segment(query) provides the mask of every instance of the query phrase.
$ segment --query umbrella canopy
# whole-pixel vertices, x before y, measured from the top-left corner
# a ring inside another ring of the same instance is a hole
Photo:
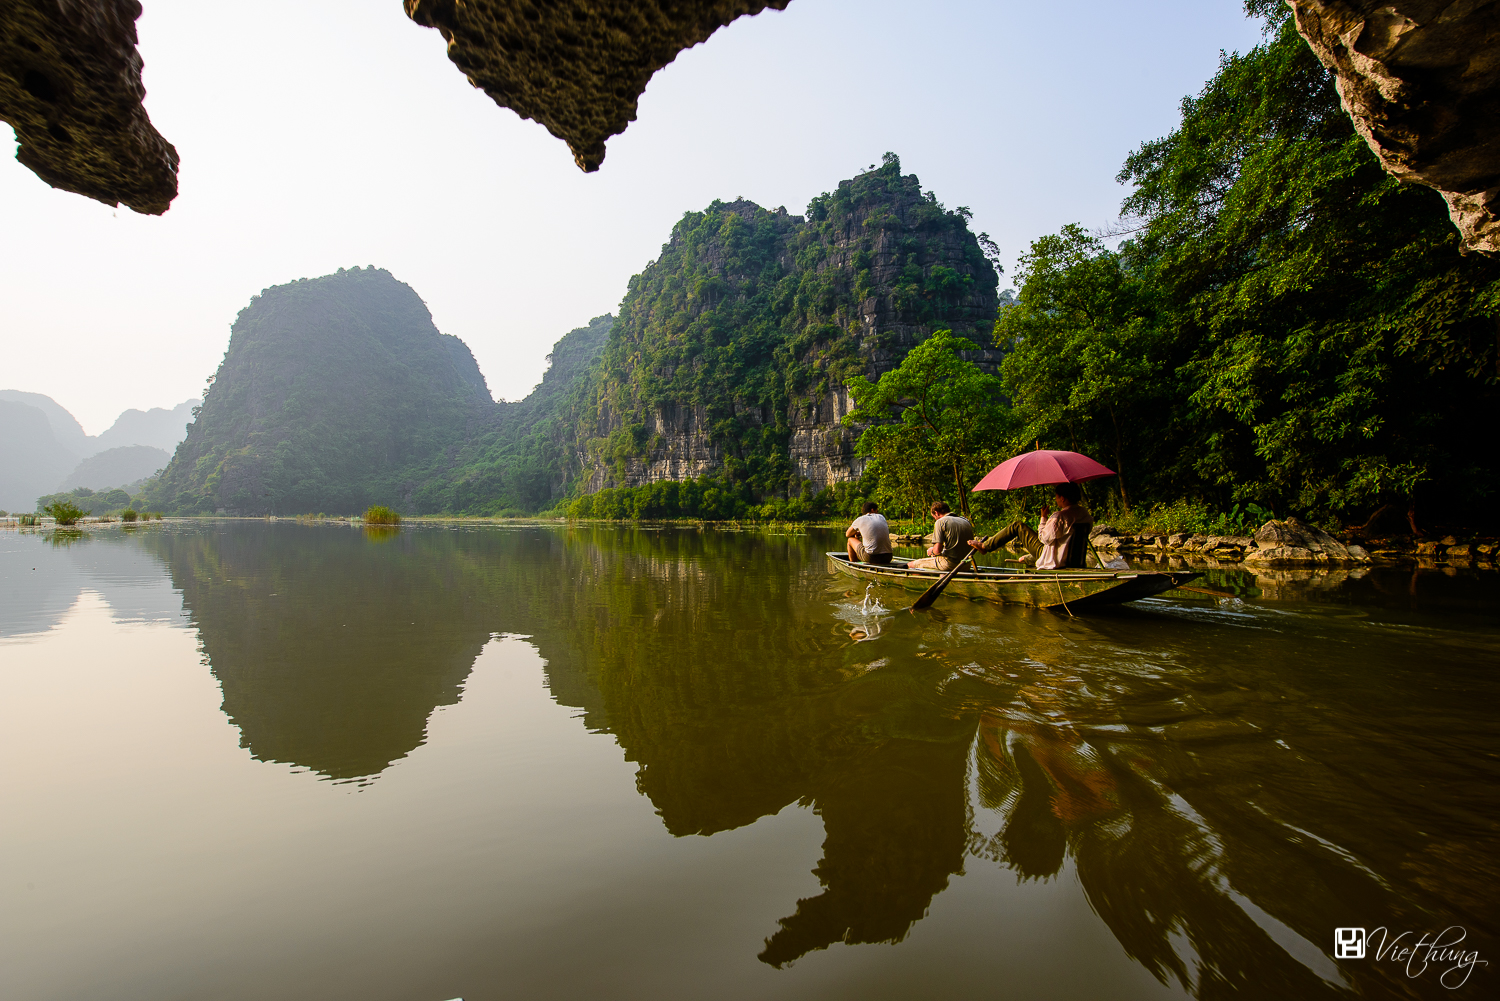
[[[1113,471],[1084,455],[1072,451],[1037,450],[1014,457],[992,469],[972,490],[1005,490],[1037,485],[1077,482],[1116,475]]]

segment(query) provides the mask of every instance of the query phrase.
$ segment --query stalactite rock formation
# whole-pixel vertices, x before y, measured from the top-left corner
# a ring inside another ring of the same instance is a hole
[[[598,169],[605,156],[605,140],[621,132],[636,118],[637,103],[653,74],[674,60],[680,51],[706,40],[714,31],[741,16],[786,7],[790,0],[435,0],[404,0],[407,13],[417,23],[438,29],[448,43],[448,55],[474,86],[484,90],[496,103],[540,124],[568,144],[579,167],[588,173]]]
[[[1391,175],[1436,189],[1446,201],[1465,250],[1500,253],[1500,0],[1289,0],[1299,30],[1322,62],[1336,74],[1339,94],[1356,127]]]
[[[112,206],[122,203],[141,214],[165,213],[177,192],[178,153],[153,127],[142,104],[145,94],[135,24],[143,9],[136,0],[3,0],[0,4],[0,118],[13,126],[18,142],[17,159],[53,187],[81,194]]]

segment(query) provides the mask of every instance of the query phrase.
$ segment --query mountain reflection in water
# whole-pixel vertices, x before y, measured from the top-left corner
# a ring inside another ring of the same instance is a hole
[[[759,958],[778,968],[835,943],[902,942],[964,866],[1001,865],[1022,881],[1074,878],[1128,955],[1162,981],[1206,998],[1253,986],[1256,994],[1300,998],[1405,991],[1400,972],[1331,960],[1331,929],[1348,924],[1428,929],[1465,925],[1475,948],[1493,950],[1500,811],[1492,792],[1499,776],[1489,715],[1496,693],[1495,575],[1376,574],[1341,581],[1314,603],[1253,603],[1229,612],[1206,602],[1157,602],[1085,619],[953,600],[930,616],[885,616],[867,643],[850,640],[849,620],[864,599],[824,572],[821,537],[590,528],[406,529],[379,537],[328,527],[250,523],[138,534],[137,541],[166,565],[223,691],[223,707],[254,757],[302,766],[334,780],[368,782],[422,743],[431,711],[459,700],[476,656],[495,634],[523,635],[541,651],[550,692],[592,731],[610,733],[637,768],[637,784],[673,836],[715,835],[799,804],[817,811],[825,830],[817,895],[796,901],[766,939]]]

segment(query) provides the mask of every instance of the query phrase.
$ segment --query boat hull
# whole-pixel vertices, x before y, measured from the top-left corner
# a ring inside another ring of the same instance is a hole
[[[1070,611],[1119,604],[1163,593],[1200,575],[1193,572],[1170,573],[1128,570],[1016,570],[985,566],[977,574],[969,569],[959,571],[950,581],[943,593],[964,597],[1045,608],[1065,608]],[[942,572],[908,569],[900,558],[888,566],[850,562],[845,554],[829,552],[827,558],[830,570],[863,580],[891,585],[922,593],[942,576]]]

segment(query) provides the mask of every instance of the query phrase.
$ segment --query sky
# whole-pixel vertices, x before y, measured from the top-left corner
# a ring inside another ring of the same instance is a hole
[[[1005,289],[1028,242],[1073,221],[1097,229],[1113,223],[1127,191],[1114,180],[1123,161],[1139,144],[1172,131],[1182,97],[1198,92],[1217,67],[1221,50],[1246,51],[1260,40],[1260,23],[1245,18],[1240,0],[1077,0],[1067,5],[991,0],[793,0],[788,9],[739,19],[656,74],[640,102],[637,122],[611,140],[601,171],[583,175],[564,143],[473,89],[448,60],[440,34],[410,22],[398,0],[147,0],[138,26],[149,115],[181,155],[180,194],[166,215],[152,218],[50,188],[14,160],[0,159],[6,240],[0,241],[0,387],[47,393],[97,435],[126,408],[169,407],[199,394],[223,357],[234,315],[265,287],[358,265],[385,267],[423,296],[438,328],[470,345],[496,399],[520,399],[539,381],[556,338],[619,305],[629,279],[655,258],[681,214],[739,196],[793,212],[892,151],[947,207],[970,206],[973,230],[991,233],[1006,257]]]

